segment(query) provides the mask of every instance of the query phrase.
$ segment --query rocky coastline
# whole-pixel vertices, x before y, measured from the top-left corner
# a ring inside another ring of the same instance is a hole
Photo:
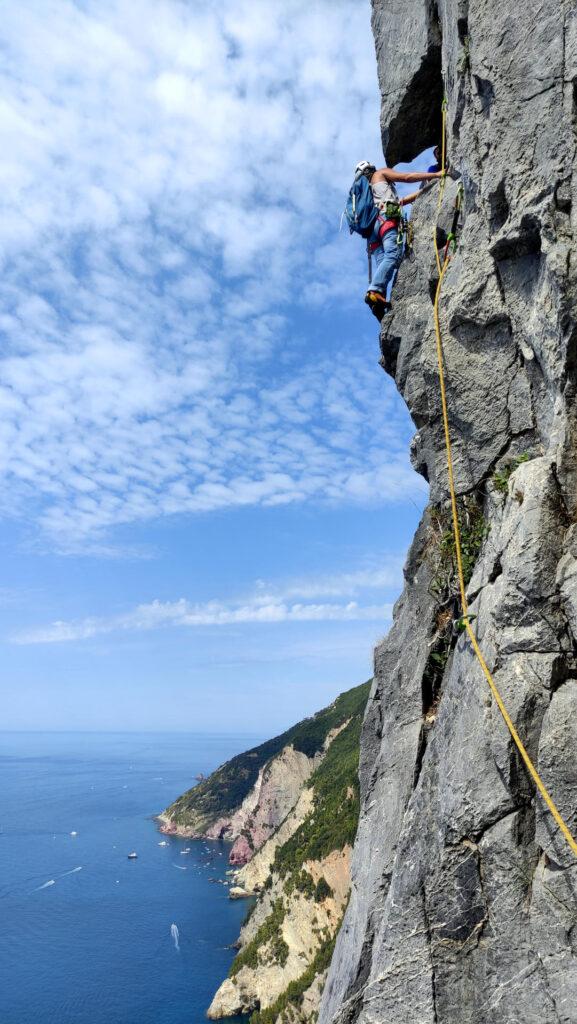
[[[360,729],[369,687],[368,683],[342,694],[331,706],[271,743],[275,752],[252,772],[252,786],[240,788],[241,801],[234,807],[226,796],[229,779],[260,758],[259,750],[246,752],[229,772],[229,762],[182,797],[158,817],[160,831],[193,839],[232,841],[227,882],[229,899],[254,899],[237,944],[238,952],[228,978],[223,980],[208,1009],[208,1018],[217,1019],[250,1013],[254,1024],[272,1024],[282,1011],[296,1024],[307,1024],[318,1011],[319,1001],[336,935],[349,896],[351,851],[358,818],[358,758]]]

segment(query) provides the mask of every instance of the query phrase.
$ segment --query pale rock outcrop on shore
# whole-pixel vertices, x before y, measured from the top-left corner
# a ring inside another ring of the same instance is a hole
[[[229,898],[233,900],[249,898],[253,893],[245,888],[241,886],[235,884],[230,887],[229,892]]]

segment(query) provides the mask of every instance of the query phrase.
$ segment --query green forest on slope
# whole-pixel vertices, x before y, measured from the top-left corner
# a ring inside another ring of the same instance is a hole
[[[165,813],[176,825],[189,827],[201,833],[220,817],[232,814],[240,805],[255,784],[260,769],[286,746],[292,744],[294,749],[312,757],[321,750],[329,732],[351,718],[358,718],[360,725],[370,686],[369,681],[339,695],[333,703],[310,718],[305,719],[276,737],[227,761],[207,778],[186,792],[167,808]]]
[[[346,727],[332,742],[324,759],[306,783],[313,791],[313,808],[293,835],[276,851],[272,870],[283,877],[296,875],[306,860],[320,860],[333,851],[352,844],[356,835],[359,813],[359,793],[358,770],[362,713],[358,711]],[[368,691],[364,695],[363,710],[368,695]]]
[[[306,784],[313,790],[313,808],[293,835],[276,851],[271,874],[265,884],[265,889],[271,888],[274,878],[282,880],[282,893],[273,904],[271,913],[263,922],[251,941],[240,951],[230,968],[230,976],[234,978],[244,966],[254,969],[273,962],[283,967],[289,951],[281,932],[287,904],[295,890],[308,899],[320,903],[333,894],[323,877],[316,884],[304,865],[310,861],[320,861],[332,852],[353,844],[359,819],[359,793],[358,770],[361,728],[370,682],[349,692],[357,694],[358,703],[346,726],[332,742],[325,757]],[[293,1019],[291,1012],[300,1008],[304,994],[316,977],[328,967],[340,921],[335,930],[324,929],[318,933],[319,944],[313,959],[300,976],[291,982],[273,1005],[252,1014],[249,1024],[268,1024]]]

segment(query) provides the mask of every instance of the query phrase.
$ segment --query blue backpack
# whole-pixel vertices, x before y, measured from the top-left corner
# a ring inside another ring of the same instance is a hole
[[[366,239],[371,235],[374,223],[378,216],[378,210],[374,202],[372,190],[369,182],[365,174],[360,174],[355,179],[349,193],[344,213],[349,225],[350,233],[356,232]]]

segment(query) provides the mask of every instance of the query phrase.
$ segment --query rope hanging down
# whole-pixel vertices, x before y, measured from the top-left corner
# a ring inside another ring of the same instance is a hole
[[[508,713],[501,695],[480,649],[469,620],[468,607],[463,569],[459,523],[454,478],[451,440],[450,435],[439,308],[443,280],[451,259],[450,236],[446,245],[442,263],[437,241],[437,222],[432,233],[439,276],[434,301],[434,319],[441,402],[445,441],[448,478],[451,502],[452,519],[463,622],[474,652],[484,674],[496,703],[527,770],[543,800],[573,853],[577,858],[577,843],[544,784]],[[447,101],[445,96],[442,106],[442,170],[446,171],[446,158],[445,149]],[[437,221],[443,198],[445,176],[441,178],[437,208]]]

